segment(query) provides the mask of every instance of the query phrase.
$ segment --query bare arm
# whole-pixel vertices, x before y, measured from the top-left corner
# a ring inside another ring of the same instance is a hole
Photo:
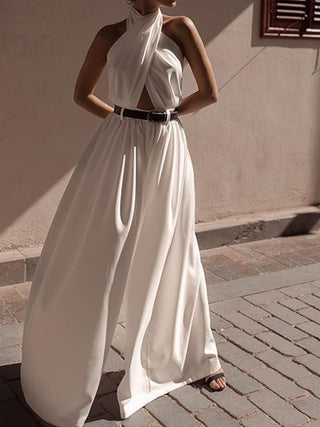
[[[82,107],[92,113],[102,118],[104,118],[110,113],[114,111],[113,107],[107,104],[97,97],[93,93],[107,60],[108,43],[105,35],[106,31],[106,26],[98,31],[90,46],[78,76],[74,90],[73,100]]]
[[[198,86],[198,90],[190,95],[182,99],[181,103],[176,109],[180,115],[186,114],[197,110],[218,101],[218,91],[212,67],[202,40],[193,22],[189,17],[181,16],[176,21],[176,34],[182,44],[186,58],[189,63]]]

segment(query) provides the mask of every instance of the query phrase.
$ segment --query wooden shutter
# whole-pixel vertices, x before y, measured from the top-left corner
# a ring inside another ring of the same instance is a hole
[[[320,38],[320,0],[263,0],[262,14],[261,37],[272,37],[276,38],[282,37],[297,38]]]
[[[310,3],[312,3],[312,13],[311,30],[316,31],[319,38],[320,32],[320,0],[314,0]]]

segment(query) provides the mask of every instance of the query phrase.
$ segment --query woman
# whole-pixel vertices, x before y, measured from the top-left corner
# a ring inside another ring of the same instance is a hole
[[[184,385],[203,378],[213,390],[222,390],[226,384],[211,329],[206,284],[194,227],[195,217],[194,173],[183,127],[177,115],[189,113],[217,101],[217,90],[211,66],[201,39],[191,19],[184,16],[173,17],[162,14],[160,7],[175,7],[174,0],[136,0],[129,5],[127,19],[100,29],[92,42],[76,82],[74,100],[84,108],[104,119],[85,149],[64,192],[48,233],[34,276],[24,325],[21,382],[26,401],[35,412],[47,422],[62,427],[83,426],[93,402],[103,373],[108,371],[107,358],[122,302],[126,300],[125,374],[117,389],[121,417],[126,418],[157,397]],[[188,60],[200,89],[182,100],[181,91],[184,59]],[[108,95],[113,107],[96,97],[93,92],[104,67],[108,81]]]

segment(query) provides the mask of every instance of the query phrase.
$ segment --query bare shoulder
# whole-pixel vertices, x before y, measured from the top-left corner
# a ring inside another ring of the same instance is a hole
[[[106,25],[100,28],[97,32],[95,38],[98,42],[101,41],[108,48],[110,48],[117,38],[121,36],[121,34],[126,30],[125,21],[127,20],[124,20],[111,24]]]
[[[165,22],[167,22],[169,26],[181,31],[195,30],[195,25],[192,19],[189,17],[185,15],[179,15],[175,16],[163,15],[166,20]]]
[[[172,16],[164,15],[164,27],[166,31],[167,35],[173,38],[179,45],[184,53],[185,55],[188,45],[198,43],[200,36],[196,27],[196,26],[191,18],[185,15]]]

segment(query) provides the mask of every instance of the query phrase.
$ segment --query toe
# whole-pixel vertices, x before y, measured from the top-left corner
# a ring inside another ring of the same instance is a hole
[[[209,383],[209,387],[215,390],[217,390],[225,388],[226,382],[226,381],[225,377],[220,377],[219,379],[213,380]],[[221,367],[220,369],[211,374],[211,375],[216,374],[224,371],[222,369]],[[210,375],[205,378],[206,380],[208,379]]]
[[[221,387],[217,384],[217,380],[214,380],[210,382],[209,386],[214,389],[218,389]]]
[[[223,378],[219,378],[216,380],[214,380],[210,382],[210,387],[216,390],[225,388],[225,382]]]

